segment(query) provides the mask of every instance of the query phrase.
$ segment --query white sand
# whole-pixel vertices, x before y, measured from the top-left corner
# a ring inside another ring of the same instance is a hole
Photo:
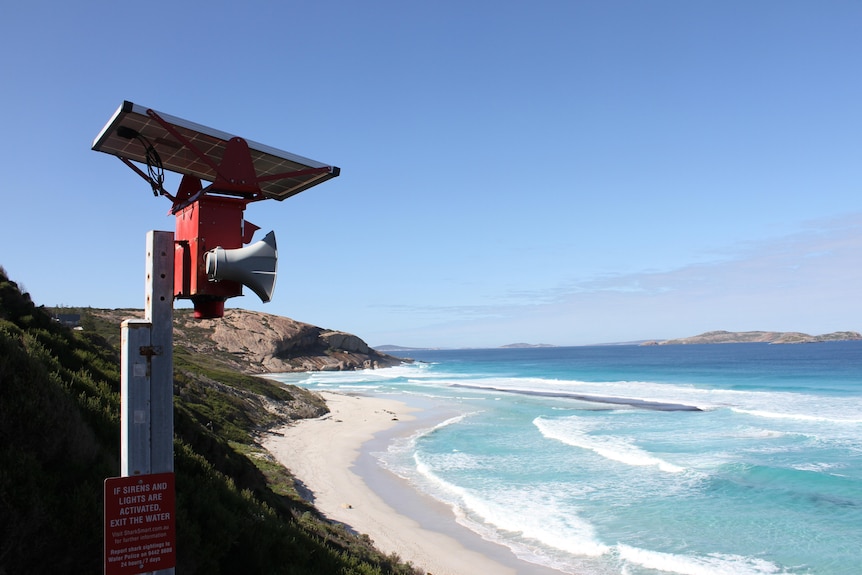
[[[416,521],[393,510],[353,471],[353,465],[360,453],[361,446],[378,432],[388,429],[402,421],[413,420],[411,407],[394,400],[323,392],[331,413],[319,419],[307,420],[275,430],[280,435],[270,435],[263,445],[313,493],[315,507],[330,519],[344,523],[358,532],[369,535],[377,548],[387,554],[393,553],[434,575],[475,575],[480,574],[515,575],[515,570],[463,545],[453,537],[424,528]]]

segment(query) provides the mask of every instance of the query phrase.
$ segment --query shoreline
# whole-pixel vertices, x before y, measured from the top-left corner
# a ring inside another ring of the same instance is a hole
[[[394,399],[326,392],[320,392],[331,412],[320,418],[300,421],[277,429],[263,441],[263,446],[302,483],[311,503],[327,518],[344,524],[356,532],[368,535],[379,550],[387,554],[395,553],[403,560],[433,575],[474,575],[478,573],[493,573],[497,575],[548,575],[561,573],[517,558],[507,547],[487,541],[456,522],[453,511],[445,505],[413,489],[407,482],[384,469],[373,458],[369,444],[381,445],[418,427],[420,409]]]

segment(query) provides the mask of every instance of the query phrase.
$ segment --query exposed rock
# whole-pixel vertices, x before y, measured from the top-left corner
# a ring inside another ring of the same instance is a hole
[[[239,309],[226,309],[222,319],[195,320],[190,310],[182,309],[174,312],[174,343],[194,353],[202,353],[217,357],[219,361],[241,371],[254,374],[303,371],[338,371],[379,368],[399,365],[406,360],[381,353],[368,346],[360,337],[344,332],[329,330],[283,317],[264,313]],[[109,316],[119,324],[123,318],[142,315],[140,311],[120,310],[92,310],[104,317]]]
[[[283,317],[258,312],[236,309],[225,310],[224,318],[209,320],[196,320],[189,314],[178,315],[176,322],[177,331],[188,330],[210,333],[210,342],[203,343],[214,346],[214,350],[234,355],[246,364],[245,372],[262,373],[305,371],[338,371],[385,367],[401,364],[403,360],[380,353],[370,347],[359,337],[344,332],[328,330]]]
[[[368,345],[357,336],[343,332],[335,331],[328,331],[320,334],[320,336],[327,344],[329,348],[342,350],[355,353],[366,354],[370,353],[370,349]]]

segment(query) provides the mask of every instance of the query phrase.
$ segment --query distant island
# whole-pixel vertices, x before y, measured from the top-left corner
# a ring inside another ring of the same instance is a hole
[[[716,330],[689,337],[664,340],[642,340],[610,343],[592,344],[603,346],[647,346],[713,344],[748,343],[791,344],[862,340],[862,334],[855,331],[842,331],[819,335],[811,335],[800,332],[753,331],[735,332],[720,330]],[[405,354],[412,351],[445,350],[458,348],[436,347],[407,347],[395,345],[383,345],[372,348],[381,353]],[[534,344],[521,342],[509,344],[490,349],[519,349],[554,348],[560,346],[544,343]]]
[[[813,343],[833,341],[839,341],[862,340],[862,334],[854,331],[845,331],[835,332],[815,336],[799,332],[782,332],[760,331],[732,332],[719,330],[706,332],[697,336],[659,341],[659,340],[645,342],[641,344],[645,346],[654,345],[681,345],[704,344],[747,343],[790,344],[805,343]]]

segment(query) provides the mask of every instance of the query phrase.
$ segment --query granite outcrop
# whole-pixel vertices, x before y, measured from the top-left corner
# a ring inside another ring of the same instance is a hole
[[[194,354],[205,354],[236,370],[252,374],[315,371],[340,371],[383,368],[403,364],[405,360],[376,351],[358,336],[341,331],[327,329],[280,316],[241,309],[225,309],[224,317],[217,319],[195,319],[190,309],[179,309],[174,311],[174,345]],[[123,319],[142,316],[141,310],[92,310],[96,313],[119,324]]]

